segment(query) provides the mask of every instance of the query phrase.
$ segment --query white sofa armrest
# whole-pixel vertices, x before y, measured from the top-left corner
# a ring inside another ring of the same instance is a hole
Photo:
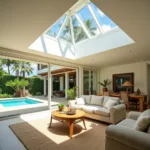
[[[107,127],[106,132],[106,150],[110,149],[107,147],[111,147],[110,142],[109,144],[109,139],[113,140],[114,141],[118,142],[118,146],[119,145],[121,144],[126,145],[131,148],[129,149],[145,150],[149,150],[150,148],[150,134],[148,134],[144,132],[137,131],[129,128],[118,125],[109,125],[111,126]]]
[[[76,104],[76,100],[70,100],[69,102],[68,100],[68,105],[71,106]]]
[[[126,106],[123,104],[118,104],[120,105],[113,106],[110,110],[110,123],[115,124],[126,118]]]
[[[120,100],[120,104],[124,104],[124,100]]]
[[[129,112],[129,113],[127,117],[128,118],[135,120],[137,120],[141,113],[142,112],[138,112],[133,111]]]

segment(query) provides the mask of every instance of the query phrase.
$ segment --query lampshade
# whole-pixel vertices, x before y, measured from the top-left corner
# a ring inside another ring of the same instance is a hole
[[[125,81],[127,82],[124,82],[123,86],[125,87],[129,87],[133,86],[131,82],[129,81]]]

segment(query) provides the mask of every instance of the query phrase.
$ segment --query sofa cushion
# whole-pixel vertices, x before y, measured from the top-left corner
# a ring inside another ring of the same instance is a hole
[[[134,126],[136,122],[135,120],[130,119],[126,119],[117,124],[118,125],[126,127],[132,129]]]
[[[91,95],[82,95],[81,97],[85,99],[86,104],[90,104],[91,100]]]
[[[116,101],[118,105],[119,103],[120,105],[120,98],[116,97],[104,96],[103,106],[104,106],[106,102],[110,99]]]
[[[142,113],[141,114],[138,118],[134,127],[135,130],[142,131],[146,131],[148,128],[150,124],[150,109],[147,110]]]
[[[83,110],[84,111],[88,113],[94,113],[95,110],[101,106],[89,105],[84,105]]]
[[[80,105],[74,104],[76,105],[71,105],[71,107],[79,110],[83,110],[84,105]]]
[[[102,106],[103,104],[104,96],[97,96],[93,95],[91,96],[91,100],[90,104],[93,105],[97,105]]]
[[[81,98],[76,98],[76,104],[78,105],[82,105],[86,104],[85,100],[82,96]]]
[[[110,111],[107,109],[103,107],[98,107],[100,108],[96,108],[94,112],[96,114],[109,117],[110,115]]]
[[[109,101],[108,99],[104,106],[105,108],[109,110],[114,106],[118,103],[117,102],[113,100],[109,99]]]

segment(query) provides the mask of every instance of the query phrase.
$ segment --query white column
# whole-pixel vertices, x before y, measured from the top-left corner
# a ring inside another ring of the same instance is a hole
[[[46,76],[44,76],[44,93],[43,91],[45,97],[46,95]]]
[[[79,92],[79,97],[83,95],[83,67],[79,66],[79,88],[78,86]]]
[[[60,79],[60,91],[63,91],[64,89],[64,77],[62,76],[58,79]]]
[[[77,91],[76,94],[78,98],[79,96],[79,72],[77,67],[76,72],[76,83]]]
[[[53,77],[51,73],[51,96],[53,96]]]
[[[68,72],[65,72],[65,96],[66,100],[68,97],[67,93],[67,89],[69,89],[69,76]]]
[[[51,111],[51,65],[49,63],[48,68],[48,107]]]

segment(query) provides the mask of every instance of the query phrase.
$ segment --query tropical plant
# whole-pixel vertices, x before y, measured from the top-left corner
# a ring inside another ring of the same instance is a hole
[[[4,94],[0,94],[0,98],[11,98],[12,96],[12,95],[5,93]]]
[[[20,66],[20,61],[14,60],[13,62],[13,66],[11,68],[12,71],[17,73],[16,74],[16,75],[19,80],[19,76]]]
[[[98,82],[102,87],[107,88],[107,86],[112,82],[107,81],[109,80],[107,79],[102,82]]]
[[[67,93],[68,97],[69,100],[73,100],[77,97],[76,96],[77,87],[74,87],[70,89],[67,89]]]
[[[30,75],[33,71],[33,67],[32,67],[30,62],[26,62],[22,61],[21,63],[20,61],[20,71],[23,77],[24,78],[25,78],[25,74]]]
[[[77,42],[87,38],[87,37],[83,29],[78,23],[77,19],[74,17],[73,16],[72,22],[74,33],[75,42]],[[71,31],[70,20],[68,19],[62,33],[61,38],[70,42],[72,41],[71,38]],[[87,27],[93,36],[94,34],[95,36],[96,27],[94,27],[92,26],[93,22],[93,20],[91,19],[87,19],[89,20],[84,21],[84,23]]]
[[[37,96],[41,96],[43,94],[40,92],[36,92],[35,95]]]
[[[2,65],[6,65],[8,70],[8,74],[10,74],[10,67],[13,63],[15,61],[8,59],[2,59]]]
[[[6,83],[6,86],[8,86],[15,90],[15,91],[19,91],[23,89],[24,87],[28,86],[29,82],[28,81],[23,79],[19,80],[17,77],[15,80],[14,78],[14,81],[11,80]]]
[[[59,104],[58,107],[59,111],[62,111],[64,108],[64,104]]]

